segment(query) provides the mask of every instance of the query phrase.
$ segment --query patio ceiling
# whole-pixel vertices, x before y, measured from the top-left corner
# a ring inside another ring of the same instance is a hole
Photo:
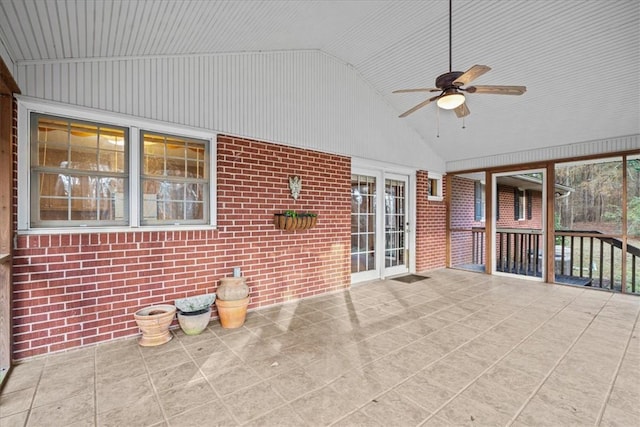
[[[425,94],[391,94],[396,89],[434,86],[435,77],[448,71],[448,1],[430,1],[162,1],[66,1],[0,0],[0,39],[15,65],[37,61],[64,61],[89,58],[128,57],[292,50],[320,50],[353,67],[398,115],[426,98]],[[562,1],[453,1],[453,69],[463,71],[475,64],[490,65],[493,70],[474,81],[481,85],[527,85],[527,93],[522,96],[467,95],[470,116],[463,123],[451,113],[430,105],[404,119],[446,162],[615,137],[640,134],[640,3],[634,0]]]

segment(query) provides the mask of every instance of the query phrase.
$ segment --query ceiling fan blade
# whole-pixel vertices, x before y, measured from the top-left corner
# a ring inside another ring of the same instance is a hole
[[[467,116],[471,113],[467,106],[465,102],[453,110],[458,118],[462,118]]]
[[[419,109],[427,105],[439,97],[440,95],[433,97],[426,100],[418,104],[400,115],[399,118],[403,118],[414,112]]]
[[[467,92],[472,93],[497,94],[508,95],[523,95],[526,91],[526,86],[495,86],[491,85],[489,86],[471,86],[465,89]]]
[[[457,86],[462,86],[467,84],[484,74],[491,70],[491,68],[485,65],[474,65],[454,81],[453,84]]]
[[[391,93],[403,93],[422,92],[437,92],[441,91],[441,89],[433,88],[418,88],[414,89],[406,89],[396,90]]]

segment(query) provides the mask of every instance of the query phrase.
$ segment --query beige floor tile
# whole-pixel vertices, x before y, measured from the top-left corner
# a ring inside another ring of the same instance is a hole
[[[0,425],[3,427],[23,427],[26,425],[28,414],[29,416],[29,411],[24,411],[22,412],[16,413],[12,415],[4,416],[4,413],[0,418]]]
[[[249,422],[242,426],[249,427],[301,427],[309,425],[289,406],[285,405],[279,407],[272,411]]]
[[[330,424],[343,426],[410,425],[506,425],[514,417],[513,427],[575,425],[593,425],[602,411],[602,425],[638,425],[640,390],[640,326],[635,323],[640,306],[640,298],[602,293],[595,295],[588,290],[534,283],[451,270],[429,272],[430,279],[410,286],[391,280],[355,286],[348,291],[250,312],[243,327],[228,331],[213,320],[203,334],[189,337],[179,329],[172,330],[173,340],[159,347],[139,347],[136,337],[27,361],[15,367],[0,394],[0,425],[23,425],[28,415],[30,425],[143,425],[156,426],[185,425],[185,420],[200,425],[313,426]],[[35,392],[32,407],[28,394]]]
[[[97,417],[97,426],[102,427],[140,426],[154,426],[160,423],[164,423],[164,417],[159,404],[151,393],[136,399],[132,398],[125,407],[117,407],[105,412],[99,413]]]
[[[269,384],[287,401],[291,401],[312,390],[319,387],[321,384],[305,373],[305,372],[302,368],[298,368],[273,377],[268,380]]]
[[[262,381],[262,379],[249,367],[243,365],[234,368],[222,370],[218,372],[213,376],[208,376],[207,379],[218,393],[223,396],[227,395]]]
[[[540,426],[547,426],[551,427],[562,426],[581,426],[594,425],[595,419],[589,417],[585,417],[580,414],[573,411],[558,407],[544,401],[537,396],[530,400],[515,420],[530,427]]]
[[[474,400],[467,397],[459,396],[434,415],[444,419],[446,423],[458,426],[499,426],[506,425],[509,421],[511,417],[498,412],[488,405]]]
[[[364,404],[378,396],[387,388],[374,378],[358,370],[353,370],[342,375],[329,385],[333,390],[342,395],[344,399],[348,399],[360,405]]]
[[[199,368],[193,361],[187,361],[187,362],[158,371],[151,373],[151,381],[156,389],[159,391],[176,387],[180,385],[198,380],[203,378]]]
[[[435,384],[452,392],[456,393],[473,381],[478,374],[474,374],[470,372],[460,370],[445,362],[440,361],[424,369],[421,374],[428,376]]]
[[[328,355],[303,367],[304,372],[320,384],[326,384],[347,372],[351,370],[360,368],[360,365],[355,363],[353,359],[341,353],[337,352]]]
[[[243,424],[251,420],[262,416],[285,403],[284,401],[267,382],[263,382],[234,393],[224,398],[223,402],[238,421]]]
[[[173,366],[177,366],[191,359],[191,358],[185,349],[181,345],[180,347],[164,352],[156,354],[150,353],[144,356],[144,360],[148,370],[151,373],[163,370]]]
[[[601,421],[600,426],[607,427],[621,427],[636,426],[640,425],[640,416],[637,412],[635,413],[628,412],[615,406],[610,405],[606,407],[606,408]],[[637,406],[637,400],[636,402],[636,408]]]
[[[417,404],[429,411],[433,412],[454,396],[454,392],[443,387],[433,381],[427,373],[420,372],[396,387],[394,391],[400,395],[407,398]]]
[[[161,391],[158,394],[159,398],[159,402],[166,415],[170,418],[180,413],[196,407],[204,405],[206,403],[219,400],[210,384],[204,380],[200,380],[194,382],[186,383],[174,388]]]
[[[347,399],[340,393],[329,387],[324,387],[311,392],[291,402],[290,405],[309,425],[327,425],[341,418],[357,408],[356,402]]]
[[[9,393],[28,388],[34,388],[40,379],[45,363],[45,359],[40,359],[14,365],[11,370],[4,383],[2,389],[2,393]]]
[[[205,340],[193,341],[185,340],[182,342],[186,351],[191,357],[195,359],[203,356],[212,354],[218,352],[227,351],[228,347],[222,343],[220,339],[216,337],[212,334]]]
[[[142,375],[125,379],[116,382],[102,383],[97,384],[96,411],[98,414],[111,411],[115,409],[121,409],[126,407],[137,401],[153,395],[153,389],[150,381],[147,375]]]
[[[89,393],[76,395],[54,403],[36,407],[32,409],[29,417],[27,426],[31,427],[42,426],[52,427],[57,426],[66,426],[78,423],[81,425],[94,425],[95,416],[94,393],[88,394]]]
[[[516,370],[500,364],[498,364],[491,368],[484,374],[480,377],[479,381],[485,379],[491,382],[499,385],[509,390],[518,395],[529,396],[537,389],[544,377],[533,377],[520,370]]]
[[[374,419],[368,416],[361,411],[357,411],[349,415],[333,424],[332,423],[332,427],[384,427],[387,425],[379,421]]]
[[[168,424],[171,426],[183,427],[188,426],[227,427],[237,426],[238,424],[222,403],[218,401],[214,403],[211,402],[201,406],[193,408],[173,417],[168,420]]]
[[[243,366],[244,362],[235,354],[230,349],[226,349],[223,351],[217,352],[207,355],[203,355],[194,360],[205,376],[210,377],[218,375],[225,371],[238,367]]]
[[[391,391],[373,400],[364,406],[361,410],[365,415],[386,425],[418,425],[431,415],[431,413],[394,391]]]
[[[520,408],[529,399],[529,394],[515,392],[514,390],[507,388],[496,382],[483,377],[476,381],[460,394],[461,399],[467,398],[486,405],[490,407],[495,411],[500,413],[510,418],[517,414]]]
[[[30,409],[36,389],[35,388],[26,388],[7,393],[3,392],[0,396],[0,408],[1,406],[0,416],[4,417],[26,411]]]
[[[62,401],[78,395],[94,398],[95,380],[95,372],[84,372],[75,373],[69,370],[63,377],[57,374],[46,379],[43,377],[38,385],[33,404],[34,407],[38,407],[52,403]]]

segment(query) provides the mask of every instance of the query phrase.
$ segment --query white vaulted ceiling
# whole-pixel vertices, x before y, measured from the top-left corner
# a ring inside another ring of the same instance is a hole
[[[449,70],[448,1],[358,1],[202,1],[0,0],[0,40],[14,67],[30,64],[103,58],[154,57],[206,54],[310,50],[320,51],[353,68],[361,78],[389,107],[395,117],[432,94],[391,94],[394,89],[432,87],[437,76]],[[403,119],[449,165],[457,166],[466,159],[485,158],[600,140],[633,137],[636,145],[640,131],[640,4],[637,0],[547,1],[521,0],[453,0],[453,69],[463,71],[475,64],[489,65],[493,70],[474,81],[480,85],[526,85],[528,91],[522,96],[468,94],[467,102],[472,114],[462,123],[451,111],[437,110],[434,103]]]

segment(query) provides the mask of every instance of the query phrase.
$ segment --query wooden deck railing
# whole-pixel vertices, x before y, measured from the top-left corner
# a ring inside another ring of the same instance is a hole
[[[627,257],[626,292],[640,293],[639,268],[640,249],[627,243],[625,255],[622,251],[622,241],[616,238],[608,237],[597,231],[556,230],[555,262],[554,266],[556,281],[560,282],[597,287],[620,291],[622,287],[622,256]],[[498,228],[496,238],[496,269],[499,271],[531,276],[542,276],[542,230]],[[471,236],[473,264],[485,265],[485,229],[481,227],[473,227]]]

